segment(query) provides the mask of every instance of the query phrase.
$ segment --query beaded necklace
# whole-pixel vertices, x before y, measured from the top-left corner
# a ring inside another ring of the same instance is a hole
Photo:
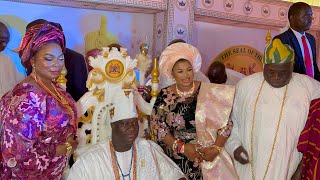
[[[178,85],[176,83],[176,89],[177,93],[180,97],[184,97],[187,98],[191,96],[193,94],[195,86],[194,81],[193,82],[192,88],[188,91],[184,92],[183,92],[178,89]]]
[[[51,82],[51,86],[52,86],[56,93],[54,93],[45,85],[39,80],[36,77],[32,72],[30,75],[40,87],[48,93],[56,100],[62,104],[69,112],[72,119],[71,121],[73,125],[75,128],[77,127],[75,117],[75,113],[74,111],[70,105],[71,104],[72,107],[75,108],[75,104],[71,100],[67,100],[70,99],[64,95],[64,94],[59,91],[53,82]],[[69,102],[72,102],[70,103],[69,105]]]
[[[110,148],[112,163],[112,167],[114,172],[115,178],[116,180],[120,180],[120,176],[119,171],[120,170],[122,178],[124,180],[125,177],[129,177],[130,180],[131,180],[131,175],[132,161],[133,163],[133,180],[136,180],[137,166],[137,158],[136,145],[133,145],[132,150],[132,154],[131,158],[130,167],[128,174],[124,175],[120,166],[117,159],[115,150],[114,149],[111,139],[110,141]]]

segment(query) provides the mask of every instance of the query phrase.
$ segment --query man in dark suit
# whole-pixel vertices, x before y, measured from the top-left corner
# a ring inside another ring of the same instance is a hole
[[[67,87],[66,91],[71,94],[71,95],[75,101],[77,101],[88,91],[86,87],[86,82],[88,75],[86,63],[84,58],[82,54],[79,53],[68,48],[66,48],[66,50],[64,54],[65,60],[65,66],[67,70],[67,74],[66,77],[67,81],[66,85]]]
[[[295,64],[294,71],[301,74],[305,74],[319,81],[320,81],[320,73],[317,64],[316,51],[316,42],[314,37],[310,34],[306,32],[312,24],[313,17],[313,13],[311,8],[308,4],[301,2],[297,2],[292,5],[289,9],[288,13],[288,17],[290,24],[290,28],[283,33],[274,37],[280,39],[282,43],[287,44],[292,47],[295,51]]]
[[[82,54],[79,53],[68,48],[67,47],[64,53],[65,61],[65,66],[67,70],[67,76],[66,74],[67,84],[66,83],[67,88],[66,91],[72,96],[75,101],[77,101],[88,91],[86,87],[86,82],[88,74],[85,60]],[[46,23],[47,21],[43,19],[38,19],[31,22],[27,25],[26,29],[28,29],[38,24]],[[57,23],[52,23],[55,25],[62,30],[62,29],[61,25]],[[32,69],[28,69],[27,72],[28,76],[31,73]]]

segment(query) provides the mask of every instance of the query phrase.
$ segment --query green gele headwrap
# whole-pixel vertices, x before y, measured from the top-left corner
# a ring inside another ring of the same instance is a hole
[[[280,39],[274,39],[265,49],[264,57],[263,60],[263,64],[279,64],[283,63],[290,62],[294,61],[294,51],[289,45],[285,44],[282,43]]]

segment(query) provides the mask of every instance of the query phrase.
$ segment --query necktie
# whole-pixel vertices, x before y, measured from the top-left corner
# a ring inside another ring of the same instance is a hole
[[[310,52],[308,47],[307,45],[306,38],[303,34],[302,39],[302,40],[304,51],[304,55],[305,63],[306,71],[306,75],[307,75],[313,78],[314,77],[312,67],[312,61],[310,56]]]

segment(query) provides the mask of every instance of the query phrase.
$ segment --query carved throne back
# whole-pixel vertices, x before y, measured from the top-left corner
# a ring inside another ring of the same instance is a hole
[[[77,152],[80,153],[84,151],[89,147],[101,141],[107,140],[111,137],[110,116],[112,113],[113,104],[119,97],[117,96],[128,96],[132,91],[131,86],[135,81],[135,74],[133,69],[137,66],[137,59],[131,59],[131,57],[127,55],[125,47],[118,51],[116,47],[111,49],[107,48],[103,48],[102,55],[100,55],[95,58],[89,57],[90,64],[93,68],[89,73],[87,83],[88,92],[78,101],[78,111],[80,115],[84,114],[79,120],[80,125],[79,126],[78,133],[79,143]]]

